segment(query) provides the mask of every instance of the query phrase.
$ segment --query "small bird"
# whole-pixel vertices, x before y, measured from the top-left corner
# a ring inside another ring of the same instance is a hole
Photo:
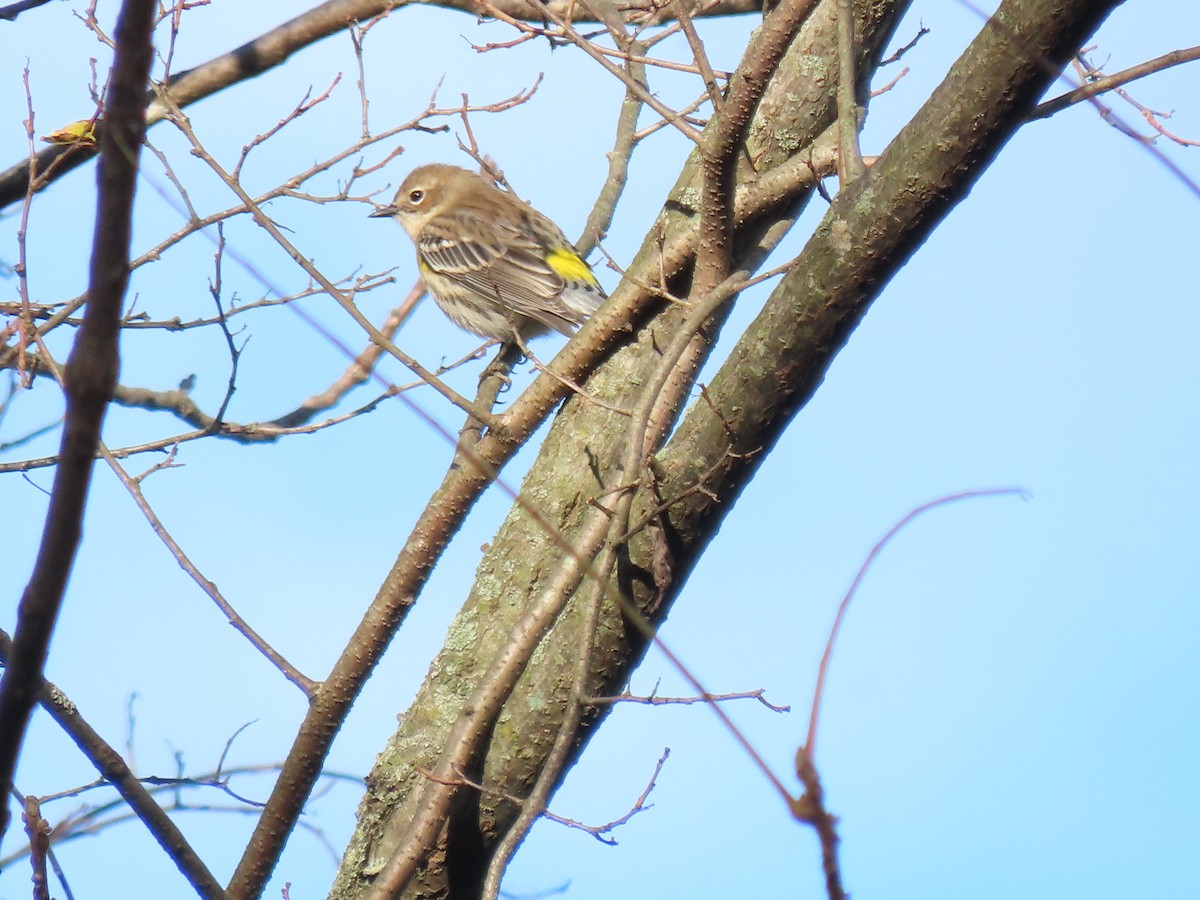
[[[446,315],[460,327],[479,336],[522,345],[524,341],[553,330],[569,337],[607,297],[582,255],[548,217],[474,173],[452,165],[430,164],[414,169],[399,187],[392,204],[376,209],[370,217],[394,217],[415,244],[419,272],[427,290]]]

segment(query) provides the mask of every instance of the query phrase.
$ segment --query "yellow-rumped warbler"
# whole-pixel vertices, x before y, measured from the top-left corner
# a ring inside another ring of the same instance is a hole
[[[551,220],[514,196],[468,170],[441,163],[417,167],[403,182],[391,204],[373,211],[371,217],[394,217],[415,243],[419,272],[427,290],[445,314],[459,326],[479,336],[510,342],[517,338],[522,341],[554,330],[568,336],[607,298],[584,258]]]

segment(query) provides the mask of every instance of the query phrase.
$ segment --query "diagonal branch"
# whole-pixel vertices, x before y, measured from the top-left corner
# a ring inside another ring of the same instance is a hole
[[[104,781],[111,785],[172,859],[199,896],[219,900],[225,896],[221,886],[189,844],[180,830],[134,774],[119,753],[101,737],[82,716],[75,704],[55,684],[42,680],[38,689],[38,702],[71,739],[94,766]],[[0,630],[0,663],[10,660],[12,645],[9,636]]]
[[[410,0],[329,0],[231,51],[191,69],[173,75],[168,91],[171,101],[181,108],[283,64],[297,51],[350,26],[409,4]],[[430,3],[483,17],[493,9],[512,18],[541,20],[544,15],[558,21],[568,16],[574,21],[587,21],[569,0],[560,0],[536,5],[525,0],[504,0],[496,4],[465,0],[442,0]],[[95,150],[79,144],[49,146],[37,156],[36,171],[44,173],[53,162],[59,163],[46,185],[94,157]],[[29,180],[30,160],[23,160],[0,173],[0,210],[24,198]],[[760,0],[721,0],[715,3],[690,1],[692,17],[755,13],[761,11]],[[628,21],[671,18],[654,0],[636,0],[623,11]],[[146,114],[147,125],[153,125],[167,117],[169,107],[152,99]]]
[[[5,21],[13,21],[22,13],[46,4],[50,0],[19,0],[16,2],[0,7],[0,20]]]
[[[1096,78],[1073,90],[1038,105],[1030,114],[1030,121],[1050,116],[1069,107],[1159,71],[1188,62],[1200,60],[1200,45],[1189,48],[1176,50],[1110,75]]]
[[[957,202],[963,198],[1021,124],[1060,66],[1116,3],[1075,0],[1054,3],[1005,0],[999,13],[1004,31],[989,23],[952,69],[941,87],[873,167],[839,193],[808,245],[708,388],[708,401],[694,404],[666,448],[653,456],[658,490],[640,489],[641,472],[628,467],[626,419],[614,425],[605,411],[570,402],[563,407],[525,483],[526,494],[550,504],[583,553],[594,544],[589,499],[619,491],[638,490],[632,521],[640,521],[666,497],[680,498],[663,513],[650,513],[662,526],[631,535],[619,577],[621,587],[654,622],[663,616],[769,449],[817,388],[828,365],[882,289]],[[427,786],[417,766],[444,778],[443,747],[483,772],[484,797],[462,797],[438,837],[437,852],[401,896],[417,896],[469,875],[517,817],[501,798],[524,795],[546,761],[564,713],[572,709],[562,673],[579,652],[580,598],[568,604],[517,684],[486,752],[467,747],[461,719],[477,714],[475,689],[498,657],[510,653],[510,626],[547,598],[546,585],[560,574],[541,561],[550,540],[515,509],[481,563],[476,584],[412,709],[373,770],[355,838],[346,854],[333,896],[365,896],[381,871],[397,886],[432,829],[423,811],[426,798],[446,802],[442,792]],[[588,390],[618,404],[639,391],[653,392],[648,374],[690,310],[667,303],[656,317],[648,303],[635,323],[637,347],[623,347],[588,380]],[[592,678],[602,686],[622,683],[646,646],[630,629],[628,616],[605,604]],[[561,364],[612,322],[647,271],[640,256],[625,283],[558,358]],[[687,270],[677,259],[698,245],[694,239],[676,251],[669,232],[656,247],[667,273]],[[603,712],[591,710],[574,748],[578,753]],[[833,122],[832,105],[826,96],[809,121]],[[694,164],[686,171],[677,197],[698,183]],[[764,166],[744,188],[755,190],[774,173]],[[420,823],[422,834],[401,832],[405,823]],[[513,422],[531,390],[513,405]],[[590,465],[564,466],[562,461],[577,459]]]
[[[611,428],[609,409],[571,401],[561,411],[523,490],[572,541],[573,554],[563,556],[557,534],[550,534],[517,506],[482,561],[476,584],[413,707],[422,714],[406,719],[381,756],[333,891],[334,897],[361,897],[402,884],[418,859],[426,861],[401,896],[439,895],[448,885],[482,884],[491,853],[517,816],[506,797],[526,795],[537,779],[566,710],[563,671],[579,657],[581,606],[578,595],[564,608],[558,587],[569,575],[580,581],[577,556],[591,557],[608,543],[618,551],[617,585],[626,592],[632,582],[650,582],[651,564],[626,560],[624,497],[641,479],[645,449],[655,447],[686,397],[687,380],[676,377],[696,325],[728,297],[706,297],[693,304],[663,303],[659,275],[668,289],[683,281],[695,259],[699,231],[696,199],[701,170],[694,154],[621,287],[555,359],[555,368],[573,379],[604,361],[587,381],[589,392],[636,411]],[[729,212],[737,229],[738,260],[751,258],[785,231],[797,203],[833,159],[832,140],[822,139],[819,160],[809,154],[810,145],[833,120],[833,103],[820,86],[834,82],[810,59],[827,60],[821,48],[829,31],[814,24],[787,54],[787,64],[770,73],[767,94],[793,106],[777,105],[781,142],[770,135],[756,147],[761,168],[733,197]],[[620,688],[610,662],[639,656],[645,645],[606,596],[587,691],[608,694]],[[485,455],[497,449],[559,390],[549,379],[540,378],[514,402],[500,429],[488,433],[477,447]],[[515,686],[506,664],[502,675],[497,663],[530,654],[528,615],[534,610],[556,627],[543,639],[538,626],[531,635],[541,639]],[[901,3],[877,8],[863,31],[867,47],[887,38]],[[483,769],[484,795],[443,791],[441,784],[460,785],[463,766]],[[827,112],[797,116],[794,98],[814,92]],[[577,753],[599,716],[589,703],[569,756]],[[497,691],[505,694],[504,726],[493,730],[489,721]],[[659,387],[678,401],[651,412]],[[600,509],[598,495],[620,493],[613,509]],[[757,117],[749,131],[759,135],[765,120]],[[480,735],[491,735],[487,749],[476,746]],[[430,856],[430,835],[440,848]],[[441,781],[431,787],[426,771]],[[760,72],[757,58],[747,68]],[[451,684],[440,675],[454,671]],[[510,739],[522,734],[518,749]]]

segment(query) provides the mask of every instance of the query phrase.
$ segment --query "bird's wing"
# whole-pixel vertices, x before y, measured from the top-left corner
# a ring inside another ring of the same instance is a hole
[[[436,272],[469,289],[487,302],[502,307],[518,316],[531,318],[568,336],[586,317],[559,298],[567,283],[547,262],[545,249],[531,236],[508,224],[479,218],[455,216],[453,221],[444,224],[432,222],[423,230],[417,243],[422,261]]]

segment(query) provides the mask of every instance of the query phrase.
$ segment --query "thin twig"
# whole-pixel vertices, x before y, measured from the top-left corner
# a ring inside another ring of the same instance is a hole
[[[156,3],[151,0],[125,0],[117,25],[118,43],[103,129],[100,188],[88,294],[89,300],[84,322],[68,363],[66,417],[58,467],[40,549],[30,581],[20,601],[12,654],[0,685],[0,798],[8,795],[25,730],[41,684],[41,676],[69,575],[81,537],[81,525],[101,424],[117,377],[119,324],[122,302],[129,277],[130,219],[140,149],[145,127],[142,104],[152,56],[151,31]],[[9,823],[8,803],[0,803],[0,839]]]
[[[1031,121],[1047,117],[1076,104],[1138,79],[1174,66],[1200,59],[1200,45],[1188,48],[1176,50],[1113,74],[1096,78],[1081,86],[1064,94],[1039,104],[1028,116]]]
[[[236,195],[255,220],[289,256],[295,262],[334,299],[351,318],[379,345],[437,391],[457,406],[485,422],[491,422],[490,413],[475,409],[471,403],[385,337],[366,317],[311,261],[305,254],[301,253],[247,193],[231,172],[227,171],[204,147],[192,129],[189,118],[177,107],[173,112],[172,120],[192,145],[193,152],[208,165]],[[295,313],[353,360],[355,355],[347,346],[298,307],[289,306]],[[239,258],[238,263],[255,273],[266,284],[266,280],[248,260]],[[437,428],[435,420],[428,419]]]
[[[838,39],[838,73],[837,96],[839,143],[839,175],[842,188],[860,176],[865,170],[859,143],[860,113],[857,97],[858,90],[857,69],[855,62],[854,11],[854,0],[839,0],[837,17]]]
[[[139,782],[116,750],[106,743],[82,716],[76,704],[52,683],[42,680],[39,685],[38,702],[47,713],[70,737],[101,775],[101,783],[113,787],[167,853],[200,896],[212,900],[224,900],[225,896],[220,884],[208,870],[173,821]],[[8,662],[11,657],[12,643],[8,635],[0,629],[0,662]],[[52,843],[59,838],[58,829],[51,836]]]
[[[928,28],[927,29],[921,21],[918,27],[918,31],[910,41],[900,47],[887,57],[881,60],[878,66],[880,68],[896,63],[906,54],[914,48],[923,37],[932,31]]]
[[[631,703],[655,706],[662,705],[692,705],[748,699],[755,700],[775,713],[791,712],[791,705],[776,705],[766,700],[764,688],[751,691],[716,694],[705,694],[683,697],[666,697],[653,693],[649,695],[633,695],[627,690],[618,695],[606,697],[587,697],[585,702],[597,704]]]
[[[1026,496],[1026,492],[1019,488],[1000,488],[961,492],[939,498],[914,508],[898,522],[874,545],[856,574],[846,594],[839,605],[818,669],[804,750],[810,757],[814,756],[820,710],[834,646],[850,604],[870,567],[889,542],[912,521],[924,513],[936,508],[962,500],[993,496]]]
[[[683,0],[671,0],[672,7],[689,45],[715,112],[720,112],[723,104],[723,98],[716,82],[716,77],[710,64],[703,44],[695,28],[690,15],[684,5]]]
[[[140,479],[135,479],[130,476],[101,442],[100,452],[147,520],[153,530],[180,566],[212,601],[235,629],[242,635],[291,682],[301,689],[307,697],[311,698],[318,684],[302,673],[277,651],[243,619],[221,593],[216,584],[204,576],[186,553],[170,534],[147,500],[141,488]]]

